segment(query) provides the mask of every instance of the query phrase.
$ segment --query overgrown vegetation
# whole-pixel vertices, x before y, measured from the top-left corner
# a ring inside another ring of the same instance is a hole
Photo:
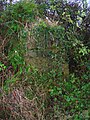
[[[83,9],[76,3],[70,4],[66,2],[60,2],[50,1],[50,4],[48,5],[44,2],[39,3],[34,1],[23,1],[13,4],[7,5],[6,9],[1,12],[0,13],[0,73],[0,119],[7,120],[7,119],[12,120],[61,120],[90,120],[90,101],[89,103],[90,95],[90,41],[89,43],[90,22],[89,18],[90,14],[87,9]],[[78,22],[81,22],[79,26]],[[50,10],[50,13],[47,11]]]

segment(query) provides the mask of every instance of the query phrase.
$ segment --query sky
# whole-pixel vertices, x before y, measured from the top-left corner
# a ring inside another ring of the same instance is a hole
[[[87,0],[88,4],[89,7],[90,5],[90,0]]]

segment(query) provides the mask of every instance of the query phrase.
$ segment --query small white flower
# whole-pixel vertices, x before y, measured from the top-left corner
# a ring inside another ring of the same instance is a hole
[[[16,49],[15,52],[16,53],[17,53]]]

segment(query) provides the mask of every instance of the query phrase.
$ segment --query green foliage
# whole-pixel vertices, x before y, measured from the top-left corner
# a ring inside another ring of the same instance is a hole
[[[15,84],[19,79],[16,74],[15,77],[14,75],[11,79],[9,78],[7,79],[4,84],[3,90],[3,92],[4,90],[7,95],[10,90],[11,92]]]
[[[52,27],[47,25],[46,23],[42,21],[41,23],[40,21],[40,24],[34,28],[33,33],[36,39],[36,48],[37,52],[40,56],[41,53],[41,57],[43,54],[43,57],[47,56],[47,57],[49,56],[51,58],[55,58],[55,56],[59,57],[59,53],[63,54],[62,51],[64,51],[64,46],[65,48],[64,43],[65,41],[63,40],[65,36],[64,35],[64,31],[65,31],[63,27],[61,26],[52,26]],[[62,59],[62,55],[60,55],[61,57]],[[63,49],[61,48],[63,47]],[[62,45],[63,43],[63,46]]]
[[[34,2],[30,2],[22,1],[24,2],[19,2],[13,5],[7,7],[6,12],[6,13],[9,17],[10,20],[16,20],[21,22],[25,22],[28,21],[26,22],[31,21],[32,22],[35,18],[36,13],[37,15],[36,4],[35,6]],[[8,20],[7,17],[6,19]]]
[[[7,69],[6,68],[6,67],[1,61],[0,63],[0,71]]]
[[[65,111],[69,114],[76,114],[80,115],[84,109],[88,109],[88,98],[90,89],[89,81],[90,77],[89,76],[89,70],[86,66],[87,63],[89,68],[89,62],[88,58],[90,51],[90,49],[86,46],[83,44],[81,35],[77,36],[77,32],[71,30],[75,30],[71,28],[68,33],[68,31],[67,30],[65,34],[64,32],[64,28],[62,26],[54,27],[49,26],[42,22],[39,26],[35,28],[36,38],[37,51],[41,52],[41,55],[46,55],[44,56],[49,57],[49,59],[51,62],[51,67],[46,75],[48,79],[49,87],[48,87],[51,98],[52,98],[56,101],[53,102],[53,105],[55,102],[58,103],[58,106],[63,106],[59,109],[63,110],[61,111]],[[70,72],[68,75],[68,77],[70,73],[70,77],[66,78],[66,75],[64,79],[63,80],[64,75],[62,69],[62,63],[65,63],[65,61],[68,61],[70,68]],[[48,46],[48,42],[51,40],[53,41],[51,46]],[[82,119],[75,116],[74,119]],[[84,86],[85,84],[86,88]]]
[[[36,100],[39,107],[40,105],[40,110],[45,109],[44,112],[49,111],[50,106],[52,109],[52,113],[48,113],[49,119],[54,118],[54,114],[60,120],[59,112],[66,114],[71,115],[73,120],[79,120],[83,119],[83,111],[85,110],[89,111],[89,104],[90,82],[89,84],[90,76],[90,57],[89,59],[90,50],[89,46],[86,45],[83,40],[83,34],[80,26],[79,28],[81,33],[77,32],[78,28],[76,25],[77,21],[77,15],[79,14],[79,10],[77,4],[73,6],[68,4],[64,4],[61,2],[56,4],[52,0],[49,7],[53,10],[56,10],[59,16],[58,25],[54,25],[52,21],[52,25],[48,25],[45,21],[45,11],[47,7],[45,4],[36,5],[34,2],[29,2],[23,1],[7,7],[7,8],[3,13],[0,18],[0,23],[2,30],[0,30],[1,35],[5,39],[1,41],[5,43],[3,46],[3,52],[6,57],[7,63],[3,64],[5,62],[4,57],[0,63],[0,78],[3,71],[5,71],[3,74],[3,91],[6,91],[7,93],[12,90],[16,83],[19,86],[18,80],[25,90],[26,97],[33,101],[34,97]],[[34,64],[40,67],[34,67],[31,62],[31,61],[25,62],[26,56],[27,50],[27,41],[32,42],[32,39],[35,40],[35,45],[32,49],[36,54],[35,58],[27,56]],[[43,94],[47,95],[44,99]],[[62,5],[64,5],[64,9],[61,8]],[[37,17],[40,20],[36,20]],[[34,63],[35,59],[36,59],[36,63]],[[10,66],[13,69],[9,69]],[[42,14],[44,14],[43,16],[42,18]],[[39,66],[39,62],[41,62],[40,64]]]
[[[25,64],[24,61],[23,57],[19,55],[21,54],[17,53],[19,52],[15,50],[13,52],[13,49],[10,53],[9,51],[9,55],[8,55],[10,63],[11,63],[15,70],[16,70],[17,66],[24,65]]]
[[[3,80],[1,80],[5,83],[3,83],[5,89],[3,90],[7,89],[8,92],[10,86],[12,86],[12,84],[16,83],[17,80],[21,79],[21,75],[23,74],[25,66],[25,58],[24,58],[26,51],[26,45],[27,35],[27,31],[25,27],[27,23],[31,21],[32,23],[35,19],[35,17],[37,13],[36,6],[33,1],[29,3],[25,1],[22,2],[21,2],[7,6],[6,10],[1,14],[0,20],[0,24],[2,29],[0,29],[1,36],[4,38],[4,41],[2,41],[3,44],[3,42],[6,44],[4,45],[3,46],[4,50],[3,51],[4,56],[6,56],[7,60],[8,61],[4,63],[7,64],[7,68],[4,74],[3,75]],[[1,64],[0,69],[1,73],[2,71],[5,67],[4,64]],[[9,67],[11,67],[10,69],[9,71]],[[13,75],[8,75],[11,74]],[[5,82],[4,81],[5,79]]]
[[[38,16],[42,18],[45,18],[45,12],[48,7],[45,3],[41,3],[43,4],[37,5],[38,12]]]

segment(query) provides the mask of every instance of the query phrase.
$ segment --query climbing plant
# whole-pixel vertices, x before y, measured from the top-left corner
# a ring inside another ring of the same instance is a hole
[[[22,1],[15,4],[11,4],[10,6],[7,6],[5,10],[1,13],[0,20],[0,62],[0,77],[1,95],[0,99],[4,98],[4,94],[8,96],[13,96],[13,89],[19,89],[20,86],[25,93],[25,97],[27,97],[28,101],[34,103],[35,110],[36,108],[38,113],[32,113],[34,119],[47,119],[45,120],[52,119],[61,119],[61,115],[63,116],[71,117],[70,119],[78,120],[85,119],[89,119],[89,98],[90,86],[89,82],[90,78],[90,59],[89,57],[90,53],[90,49],[84,39],[86,38],[84,32],[88,33],[85,29],[85,20],[80,25],[77,25],[78,19],[79,14],[81,9],[78,4],[70,4],[66,2],[61,1],[61,2],[50,1],[50,6],[45,5],[45,2],[38,4],[34,1]],[[11,105],[5,104],[5,110],[1,106],[3,114],[0,117],[6,113],[7,118],[19,118],[17,117],[13,117],[13,115],[9,116],[6,108]],[[54,13],[52,18],[45,13],[50,9],[50,13]],[[86,109],[88,115],[84,116],[83,113]],[[20,119],[24,117],[21,111],[20,112],[21,114]],[[20,110],[15,109],[15,113]],[[9,112],[12,113],[12,109],[10,109]],[[56,14],[57,18],[58,19],[54,19]],[[14,97],[16,95],[14,90]],[[89,29],[89,24],[88,27]],[[20,99],[21,100],[22,96]]]

